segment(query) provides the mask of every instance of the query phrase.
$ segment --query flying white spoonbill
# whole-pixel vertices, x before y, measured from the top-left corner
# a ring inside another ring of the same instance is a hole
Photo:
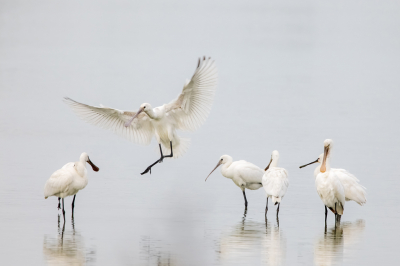
[[[137,112],[131,111],[124,111],[103,106],[97,107],[80,103],[66,97],[65,101],[79,117],[89,123],[109,129],[133,142],[145,145],[149,145],[154,135],[159,145],[161,155],[160,159],[148,167],[142,174],[149,172],[154,165],[162,162],[164,158],[169,157],[177,158],[185,153],[189,146],[190,140],[179,137],[176,132],[177,129],[189,131],[193,131],[199,128],[205,121],[211,109],[217,84],[217,69],[213,60],[204,57],[199,59],[197,67],[194,74],[191,79],[186,81],[182,91],[178,98],[167,104],[154,108],[149,103],[143,103]],[[167,153],[171,153],[168,155],[163,155]]]
[[[68,163],[58,170],[54,172],[51,176],[47,181],[44,188],[44,196],[46,200],[49,197],[54,196],[58,197],[58,209],[60,209],[60,198],[62,198],[62,209],[64,220],[65,222],[64,198],[70,196],[74,195],[72,203],[72,217],[74,212],[74,204],[76,196],[79,190],[84,189],[88,183],[87,173],[86,166],[86,162],[89,163],[94,171],[99,171],[99,168],[92,163],[89,158],[88,153],[82,153],[78,162],[72,162]]]
[[[246,198],[245,189],[255,190],[259,189],[262,185],[262,178],[265,171],[257,166],[253,164],[243,160],[233,162],[232,156],[227,155],[222,155],[217,165],[207,177],[205,180],[205,182],[215,169],[222,165],[221,174],[225,177],[230,179],[242,190],[245,202],[245,207],[247,208],[248,203]]]
[[[272,198],[274,205],[278,204],[277,213],[277,218],[279,211],[280,203],[286,192],[289,185],[288,175],[287,171],[283,168],[277,167],[278,162],[279,158],[279,153],[276,149],[272,152],[271,159],[269,164],[265,169],[266,171],[262,179],[262,184],[266,192],[267,200],[265,212],[265,216],[267,216],[268,206],[268,198]]]
[[[324,142],[324,152],[322,158],[322,162],[321,166],[316,169],[315,174],[315,183],[318,195],[319,195],[325,206],[325,224],[326,226],[327,214],[327,207],[335,214],[335,223],[340,222],[341,216],[343,214],[346,197],[345,194],[345,189],[338,175],[338,171],[331,169],[330,164],[331,153],[333,142],[331,139],[326,139]],[[299,167],[301,168],[310,164]],[[312,163],[319,162],[317,160]]]

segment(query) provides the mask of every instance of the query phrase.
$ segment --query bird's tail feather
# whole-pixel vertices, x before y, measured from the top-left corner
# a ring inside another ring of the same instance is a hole
[[[180,138],[178,142],[172,143],[173,153],[173,158],[177,158],[183,156],[183,154],[187,151],[190,146],[190,139],[186,138]],[[162,142],[162,150],[164,155],[169,155],[171,152],[170,148],[170,144],[169,142],[167,143]]]
[[[272,196],[272,200],[274,204],[275,205],[281,202],[281,197],[278,197]]]

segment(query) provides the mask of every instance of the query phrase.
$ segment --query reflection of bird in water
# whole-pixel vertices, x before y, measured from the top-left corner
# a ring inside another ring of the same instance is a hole
[[[259,265],[261,260],[265,265],[280,265],[284,264],[286,246],[286,242],[279,227],[271,225],[269,221],[263,223],[252,221],[246,221],[246,211],[242,221],[228,231],[223,233],[220,241],[219,252],[220,253],[219,258],[221,265],[228,265],[236,264],[245,265]]]
[[[61,229],[59,225],[59,233],[57,237],[45,236],[43,244],[43,252],[47,265],[68,265],[68,266],[72,265],[76,266],[81,265],[87,265],[94,261],[95,250],[88,250],[85,248],[84,239],[80,234],[75,231],[75,229],[65,231],[65,222]]]
[[[147,265],[169,266],[176,265],[176,264],[173,258],[170,253],[165,251],[161,248],[162,244],[161,241],[155,240],[149,237],[150,236],[145,236],[143,237],[142,237],[140,245],[141,245],[141,260],[147,262],[146,266]]]
[[[348,254],[349,249],[355,244],[359,242],[362,236],[365,227],[365,223],[362,219],[352,223],[348,222],[343,223],[341,226],[337,227],[335,226],[326,231],[315,243],[314,250],[314,260],[315,264],[323,266],[328,265],[334,265],[343,261],[343,256]]]

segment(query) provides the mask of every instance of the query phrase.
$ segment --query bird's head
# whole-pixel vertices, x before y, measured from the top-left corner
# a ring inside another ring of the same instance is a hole
[[[96,172],[100,170],[99,169],[96,165],[93,164],[89,158],[88,154],[85,152],[83,152],[80,157],[80,161],[86,163],[86,162],[90,164],[94,172],[95,170]]]
[[[133,121],[139,114],[143,112],[147,113],[148,112],[153,109],[152,108],[151,105],[147,103],[142,103],[144,104],[141,104],[139,109],[136,113],[130,120],[125,123],[125,127],[129,127]]]
[[[279,152],[276,150],[274,150],[271,155],[271,157],[270,161],[268,165],[265,169],[266,172],[269,168],[272,162],[274,162],[273,166],[274,164],[276,167],[277,163],[277,162],[279,158]]]
[[[205,180],[205,182],[212,173],[213,172],[221,165],[224,164],[231,162],[232,162],[232,157],[228,155],[224,155],[222,156],[221,156],[219,160],[217,165],[216,166],[207,177]]]
[[[144,112],[148,112],[147,111],[152,109],[152,106],[148,103],[144,103],[140,105],[140,109],[138,110],[142,109]]]
[[[330,157],[331,150],[333,145],[333,141],[330,139],[326,139],[324,142],[324,151],[322,163],[320,170],[321,174],[322,173],[326,172],[327,166],[326,168],[326,164],[328,157]]]

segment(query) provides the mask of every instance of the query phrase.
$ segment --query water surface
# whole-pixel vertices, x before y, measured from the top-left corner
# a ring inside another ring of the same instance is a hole
[[[379,265],[385,257],[385,265],[396,265],[400,223],[398,150],[399,144],[400,28],[400,3],[393,1],[377,1],[324,3],[319,1],[204,1],[200,2],[124,1],[4,1],[0,1],[0,202],[0,261],[6,265],[175,265]],[[156,143],[143,147],[132,144],[108,131],[89,125],[77,118],[61,100],[65,96],[92,105],[102,104],[124,110],[136,110],[143,101],[156,106],[171,101],[180,91],[186,78],[191,77],[197,62],[197,56],[213,56],[219,69],[219,84],[213,109],[206,123],[195,133],[179,133],[192,139],[191,147],[185,156],[177,160],[166,160],[154,168],[151,176],[138,174],[158,157]],[[264,217],[265,197],[263,190],[247,192],[249,207],[245,213],[242,193],[233,183],[216,172],[203,182],[222,154],[230,154],[235,160],[244,159],[262,167],[266,166],[274,148],[281,153],[280,165],[289,171],[290,186],[280,208],[279,227],[275,215],[275,207],[270,206],[267,222]],[[298,166],[315,160],[322,151],[323,141],[326,137],[334,140],[332,167],[346,169],[358,177],[368,190],[368,203],[362,207],[353,202],[347,202],[341,228],[335,228],[333,215],[329,213],[327,229],[324,225],[324,208],[315,190],[312,166],[300,170]],[[66,163],[77,160],[84,150],[101,170],[96,173],[88,169],[89,185],[76,196],[75,219],[71,220],[71,198],[66,199],[66,224],[58,222],[57,198],[43,199],[43,187],[50,175]]]

